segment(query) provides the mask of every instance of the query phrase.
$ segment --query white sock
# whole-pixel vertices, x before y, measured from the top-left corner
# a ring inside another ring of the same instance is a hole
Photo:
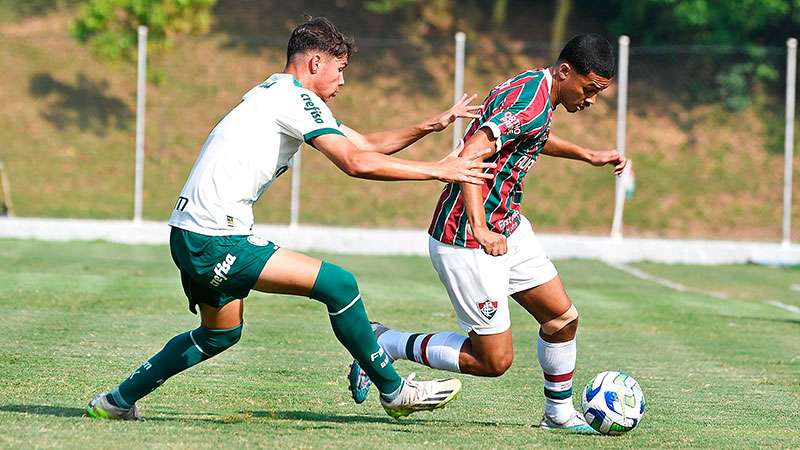
[[[544,412],[546,416],[558,423],[564,423],[571,418],[575,408],[572,403],[572,379],[576,361],[576,340],[559,343],[550,343],[545,341],[539,335],[537,350],[537,356],[544,373],[544,385],[545,401]]]
[[[401,359],[409,360],[435,368],[460,373],[459,364],[460,351],[467,337],[453,332],[448,332],[425,334],[418,333],[412,334],[391,330],[387,330],[378,337],[378,343],[386,352],[392,360]]]

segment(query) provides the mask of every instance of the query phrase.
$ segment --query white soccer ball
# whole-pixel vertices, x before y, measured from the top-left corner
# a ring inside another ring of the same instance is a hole
[[[645,407],[645,401],[643,392],[637,381],[623,372],[607,371],[599,374],[584,388],[582,396],[582,409],[587,423],[594,429],[600,433],[613,435],[625,433],[636,427],[641,420]]]

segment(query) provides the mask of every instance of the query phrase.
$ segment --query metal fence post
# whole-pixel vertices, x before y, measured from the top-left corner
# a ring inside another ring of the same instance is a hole
[[[796,79],[797,53],[797,39],[791,37],[787,42],[786,110],[785,115],[785,150],[783,210],[782,232],[782,244],[786,246],[790,245],[791,239],[791,225],[792,191],[794,134],[795,97]]]
[[[134,202],[134,215],[133,222],[140,223],[142,219],[142,203],[143,187],[145,123],[146,80],[147,41],[148,31],[146,26],[138,26],[138,57],[137,80],[137,107],[136,130],[135,171]]]
[[[465,46],[466,34],[463,32],[457,32],[455,35],[455,63],[454,86],[454,103],[458,101],[464,93],[464,75],[465,53]],[[457,146],[462,138],[463,126],[463,119],[457,118],[453,126],[453,130],[452,149]]]
[[[627,35],[622,35],[619,39],[618,93],[617,110],[617,151],[624,156],[625,153],[626,139],[626,119],[628,76],[629,48],[630,40]],[[623,234],[622,230],[623,224],[623,214],[625,198],[625,194],[621,176],[615,178],[615,203],[611,234],[611,238],[621,239]]]

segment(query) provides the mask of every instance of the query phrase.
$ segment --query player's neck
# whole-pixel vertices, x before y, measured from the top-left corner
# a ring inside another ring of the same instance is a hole
[[[282,73],[283,73],[292,75],[301,85],[308,89],[313,84],[311,78],[311,74],[300,65],[289,63],[284,67]]]
[[[548,70],[551,76],[552,84],[550,92],[550,102],[551,110],[555,110],[559,103],[559,93],[560,83],[556,75],[554,66],[546,69]]]

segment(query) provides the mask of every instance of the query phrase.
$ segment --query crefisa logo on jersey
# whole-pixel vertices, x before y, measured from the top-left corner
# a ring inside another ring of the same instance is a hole
[[[491,320],[497,311],[498,303],[497,301],[488,300],[478,303],[479,310],[487,319]]]
[[[227,275],[229,272],[236,259],[236,257],[230,254],[227,254],[224,261],[221,262],[216,265],[213,271],[214,275],[210,283],[212,286],[217,287],[223,282],[228,279]]]
[[[304,109],[309,112],[312,117],[316,123],[322,124],[323,122],[321,111],[313,102],[311,98],[308,94],[302,93],[301,97],[305,102]]]

